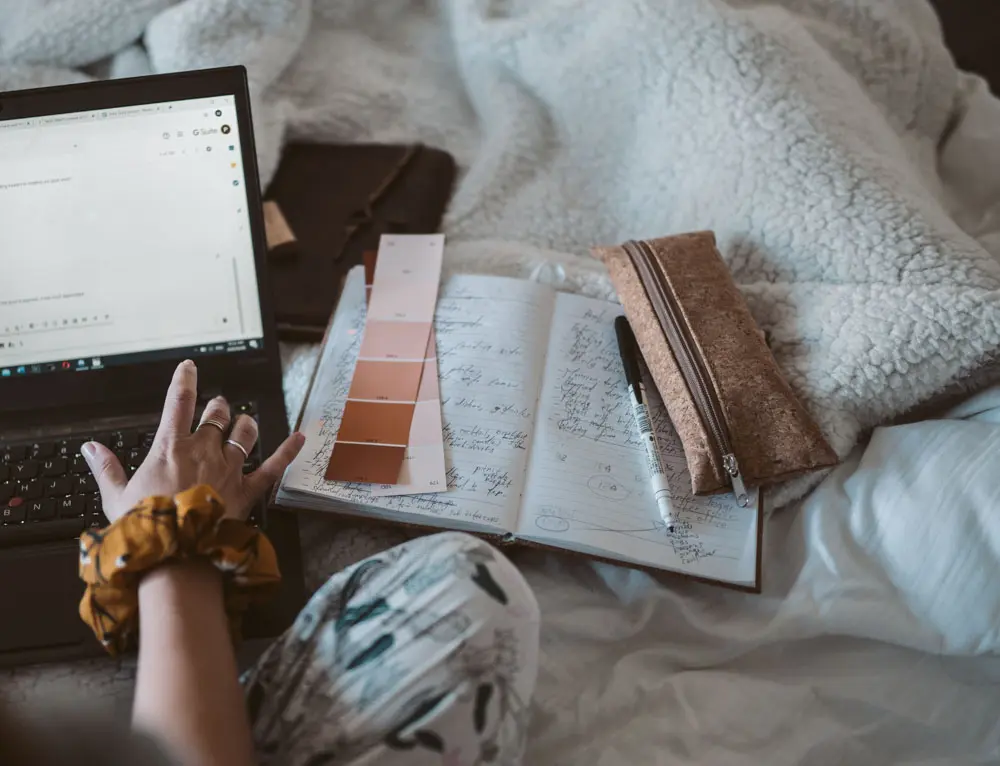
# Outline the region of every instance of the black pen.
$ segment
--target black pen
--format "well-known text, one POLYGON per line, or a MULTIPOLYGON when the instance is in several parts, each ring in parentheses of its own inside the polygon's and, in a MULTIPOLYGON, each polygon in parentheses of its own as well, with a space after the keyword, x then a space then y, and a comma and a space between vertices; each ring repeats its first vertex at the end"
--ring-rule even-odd
POLYGON ((675 520, 669 500, 670 493, 652 425, 639 366, 639 352, 633 332, 625 316, 620 316, 615 319, 615 329, 621 358, 630 395, 632 409, 647 456, 647 466, 650 473, 652 487, 659 514, 669 531, 673 532, 675 520))

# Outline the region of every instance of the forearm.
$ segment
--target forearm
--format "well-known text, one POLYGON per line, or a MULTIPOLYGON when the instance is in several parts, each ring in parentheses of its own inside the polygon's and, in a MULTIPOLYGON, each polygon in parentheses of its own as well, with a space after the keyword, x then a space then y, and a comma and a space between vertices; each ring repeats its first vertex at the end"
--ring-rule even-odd
POLYGON ((206 562, 188 562, 162 565, 145 577, 139 588, 140 618, 140 648, 133 718, 136 726, 157 736, 181 758, 185 766, 246 766, 254 763, 251 735, 224 608, 221 576, 206 562))

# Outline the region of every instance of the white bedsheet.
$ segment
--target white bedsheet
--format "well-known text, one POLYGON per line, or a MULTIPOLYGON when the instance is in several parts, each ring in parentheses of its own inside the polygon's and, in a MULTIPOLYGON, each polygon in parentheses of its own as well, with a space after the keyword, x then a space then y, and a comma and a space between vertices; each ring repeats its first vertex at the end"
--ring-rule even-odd
POLYGON ((794 512, 775 515, 767 528, 763 595, 732 594, 696 584, 661 587, 645 574, 551 559, 530 568, 545 618, 542 676, 532 747, 533 763, 613 764, 990 763, 1000 761, 1000 660, 996 656, 1000 626, 1000 481, 1000 387, 981 397, 973 417, 879 429, 866 450, 859 449, 794 512), (993 653, 976 659, 944 658, 933 653, 993 653), (588 583, 586 591, 565 587, 568 581, 588 583))

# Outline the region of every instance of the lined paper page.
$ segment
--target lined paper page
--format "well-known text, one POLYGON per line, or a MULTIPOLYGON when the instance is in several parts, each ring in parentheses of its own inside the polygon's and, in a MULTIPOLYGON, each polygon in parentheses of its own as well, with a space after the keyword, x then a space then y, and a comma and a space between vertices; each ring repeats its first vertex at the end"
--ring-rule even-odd
POLYGON ((447 471, 447 492, 412 496, 374 497, 368 485, 327 482, 323 476, 335 438, 359 348, 365 313, 362 270, 354 269, 348 277, 302 423, 307 445, 285 475, 278 496, 279 502, 319 508, 322 504, 302 501, 304 495, 424 517, 429 523, 512 532, 517 518, 547 339, 545 330, 551 320, 554 293, 547 287, 521 280, 467 275, 454 275, 442 285, 435 320, 447 471))
POLYGON ((614 318, 622 312, 620 306, 579 296, 557 295, 527 484, 517 537, 631 562, 744 585, 755 584, 758 515, 755 508, 740 508, 731 495, 695 498, 690 493, 690 480, 680 442, 653 387, 649 386, 651 410, 679 524, 671 534, 658 515, 641 442, 631 410, 613 325, 614 318))

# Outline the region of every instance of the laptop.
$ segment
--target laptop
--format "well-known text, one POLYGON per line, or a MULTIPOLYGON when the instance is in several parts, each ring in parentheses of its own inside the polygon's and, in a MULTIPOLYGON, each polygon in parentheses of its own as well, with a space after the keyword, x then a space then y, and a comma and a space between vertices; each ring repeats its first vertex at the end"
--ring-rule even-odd
MULTIPOLYGON (((246 74, 242 66, 0 94, 0 666, 59 660, 104 652, 76 613, 83 588, 77 574, 78 537, 85 528, 106 524, 96 486, 78 451, 85 440, 95 438, 115 450, 129 474, 143 461, 156 428, 167 386, 177 362, 188 357, 198 364, 201 405, 221 392, 236 410, 258 418, 261 440, 243 468, 249 472, 288 435, 278 346, 266 280, 264 230, 246 74)), ((289 625, 305 600, 296 518, 261 505, 251 514, 276 546, 283 578, 280 592, 264 607, 247 614, 243 632, 249 639, 276 635, 289 625)))

